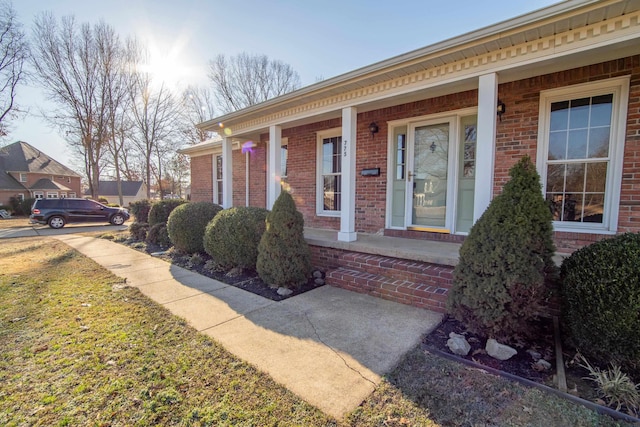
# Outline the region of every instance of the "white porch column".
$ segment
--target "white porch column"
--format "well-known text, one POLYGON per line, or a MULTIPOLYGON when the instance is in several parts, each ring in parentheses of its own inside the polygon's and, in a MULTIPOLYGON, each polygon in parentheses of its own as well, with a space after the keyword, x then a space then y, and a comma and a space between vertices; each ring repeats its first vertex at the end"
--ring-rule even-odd
POLYGON ((357 240, 357 234, 355 231, 355 200, 356 178, 356 140, 357 110, 354 106, 342 109, 342 136, 341 157, 342 161, 341 176, 341 203, 340 230, 338 234, 338 240, 348 242, 357 240))
POLYGON ((281 178, 282 174, 281 153, 281 148, 282 140, 281 136, 282 132, 280 126, 270 126, 269 129, 268 166, 269 175, 267 178, 267 209, 271 210, 281 191, 281 178))
POLYGON ((222 160, 223 194, 223 199, 222 204, 225 209, 229 208, 233 206, 233 190, 232 145, 232 139, 224 137, 222 143, 222 160))
POLYGON ((493 188, 496 131, 497 107, 498 77, 496 73, 479 76, 478 104, 476 160, 475 190, 474 199, 474 222, 478 220, 488 206, 492 198, 493 188))

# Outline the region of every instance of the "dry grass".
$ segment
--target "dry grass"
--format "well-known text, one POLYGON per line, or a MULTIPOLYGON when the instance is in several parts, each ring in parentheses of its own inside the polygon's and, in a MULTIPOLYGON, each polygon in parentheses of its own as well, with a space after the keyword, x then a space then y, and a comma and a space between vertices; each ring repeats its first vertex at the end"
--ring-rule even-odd
POLYGON ((26 217, 13 217, 8 219, 0 218, 0 229, 19 228, 33 226, 29 223, 29 219, 26 217))
POLYGON ((31 238, 5 240, 0 246, 0 426, 60 426, 69 425, 122 426, 172 425, 177 426, 482 426, 615 426, 614 422, 591 411, 563 400, 428 354, 416 347, 364 403, 344 420, 334 420, 295 396, 268 376, 230 354, 215 342, 199 333, 133 288, 126 287, 120 279, 56 240, 31 238))

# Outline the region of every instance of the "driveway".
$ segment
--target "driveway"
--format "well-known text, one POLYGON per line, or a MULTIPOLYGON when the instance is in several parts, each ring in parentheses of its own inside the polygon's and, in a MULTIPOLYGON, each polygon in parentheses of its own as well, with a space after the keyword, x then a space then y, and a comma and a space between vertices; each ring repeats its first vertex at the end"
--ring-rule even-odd
POLYGON ((52 236, 79 233, 96 232, 116 232, 125 230, 128 228, 128 224, 118 226, 99 224, 92 225, 82 224, 70 224, 60 229, 54 229, 44 225, 36 225, 14 228, 0 228, 0 239, 9 238, 44 236, 52 236))

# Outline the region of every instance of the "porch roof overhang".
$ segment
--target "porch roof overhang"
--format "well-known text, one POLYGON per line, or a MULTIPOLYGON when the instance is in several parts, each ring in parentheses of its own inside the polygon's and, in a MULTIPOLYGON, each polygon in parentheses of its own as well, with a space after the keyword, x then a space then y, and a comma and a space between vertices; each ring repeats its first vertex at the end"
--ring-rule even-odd
MULTIPOLYGON (((209 120, 198 125, 202 130, 219 131, 221 124, 229 132, 227 136, 239 141, 256 138, 274 124, 285 128, 340 117, 343 107, 357 107, 360 113, 399 104, 478 88, 478 76, 498 72, 500 84, 640 53, 640 0, 568 0, 506 21, 388 59, 303 88, 256 105, 209 120)), ((185 154, 196 153, 198 148, 190 149, 185 154)))

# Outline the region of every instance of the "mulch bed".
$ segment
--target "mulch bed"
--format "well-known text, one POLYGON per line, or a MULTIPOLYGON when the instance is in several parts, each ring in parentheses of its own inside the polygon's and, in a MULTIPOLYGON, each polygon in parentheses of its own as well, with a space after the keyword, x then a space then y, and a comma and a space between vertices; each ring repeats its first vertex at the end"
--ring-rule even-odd
POLYGON ((212 258, 207 254, 200 254, 203 263, 195 264, 190 263, 191 256, 185 255, 163 248, 159 246, 147 243, 144 252, 151 254, 162 254, 157 256, 173 264, 190 270, 205 276, 274 301, 280 301, 309 291, 324 285, 317 285, 313 276, 304 284, 294 289, 290 289, 294 292, 288 295, 280 295, 277 288, 273 288, 263 282, 255 271, 246 269, 240 270, 235 269, 230 272, 218 271, 207 268, 207 263, 212 258))
POLYGON ((451 353, 446 344, 451 332, 465 336, 471 347, 469 354, 461 357, 479 364, 486 366, 543 384, 552 385, 553 381, 553 375, 556 371, 555 366, 553 324, 551 319, 543 320, 534 326, 539 332, 535 341, 518 346, 513 346, 519 353, 505 361, 495 359, 486 353, 485 346, 487 338, 468 332, 463 324, 451 317, 447 316, 437 329, 425 337, 423 342, 427 348, 431 347, 446 353, 451 353), (545 370, 536 369, 535 360, 526 350, 531 350, 536 352, 552 365, 551 369, 545 370))

